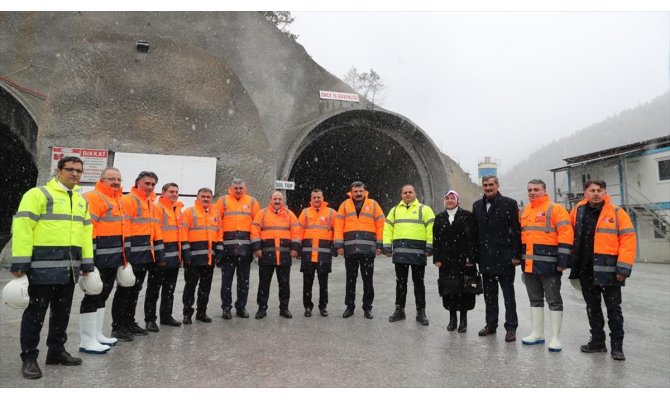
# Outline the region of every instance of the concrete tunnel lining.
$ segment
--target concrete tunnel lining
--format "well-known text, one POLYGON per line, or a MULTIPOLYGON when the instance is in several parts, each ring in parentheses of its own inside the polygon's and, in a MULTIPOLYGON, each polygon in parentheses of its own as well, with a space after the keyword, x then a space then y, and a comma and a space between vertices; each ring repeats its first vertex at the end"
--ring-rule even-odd
POLYGON ((399 201, 401 185, 411 183, 415 186, 419 200, 432 206, 434 193, 442 189, 434 186, 446 186, 446 176, 435 177, 433 171, 435 162, 442 163, 439 154, 424 133, 409 122, 394 114, 377 111, 356 110, 344 112, 324 119, 307 129, 303 137, 291 150, 282 169, 282 176, 296 182, 296 190, 287 194, 289 207, 296 212, 307 205, 311 189, 318 187, 323 190, 327 201, 335 208, 345 199, 349 184, 356 179, 368 184, 372 197, 379 201, 385 213, 399 201))

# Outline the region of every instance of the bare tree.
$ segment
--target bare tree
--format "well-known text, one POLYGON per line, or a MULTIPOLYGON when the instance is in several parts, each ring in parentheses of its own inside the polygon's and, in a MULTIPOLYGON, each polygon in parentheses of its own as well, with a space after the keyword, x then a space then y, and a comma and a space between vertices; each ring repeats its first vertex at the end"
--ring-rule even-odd
POLYGON ((283 33, 287 36, 294 40, 298 39, 298 35, 294 34, 287 29, 289 25, 294 22, 295 18, 296 17, 292 17, 290 11, 260 11, 263 15, 268 21, 274 25, 283 33))

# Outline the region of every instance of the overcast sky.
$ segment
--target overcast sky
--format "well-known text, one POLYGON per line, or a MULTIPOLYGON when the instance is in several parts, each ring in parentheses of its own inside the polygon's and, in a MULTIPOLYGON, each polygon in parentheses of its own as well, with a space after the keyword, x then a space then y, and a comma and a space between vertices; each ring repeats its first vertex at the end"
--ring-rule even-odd
POLYGON ((386 86, 383 107, 409 118, 426 132, 441 149, 475 177, 479 157, 492 156, 501 160, 500 172, 505 172, 533 151, 555 139, 566 136, 624 110, 651 100, 669 89, 670 62, 670 12, 337 12, 292 12, 296 19, 289 29, 299 35, 298 41, 319 64, 340 78, 354 65, 360 72, 373 69, 381 75, 386 86))

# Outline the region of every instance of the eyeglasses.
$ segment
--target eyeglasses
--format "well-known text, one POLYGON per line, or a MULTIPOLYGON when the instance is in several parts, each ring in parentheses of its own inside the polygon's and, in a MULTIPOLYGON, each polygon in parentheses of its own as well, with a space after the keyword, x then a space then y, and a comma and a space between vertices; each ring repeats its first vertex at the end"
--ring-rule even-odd
POLYGON ((66 168, 62 168, 62 170, 67 172, 68 173, 73 174, 75 173, 80 175, 83 174, 84 170, 82 169, 71 168, 65 167, 66 168))
POLYGON ((122 182, 122 180, 121 178, 111 177, 104 177, 100 179, 111 181, 114 182, 122 182))

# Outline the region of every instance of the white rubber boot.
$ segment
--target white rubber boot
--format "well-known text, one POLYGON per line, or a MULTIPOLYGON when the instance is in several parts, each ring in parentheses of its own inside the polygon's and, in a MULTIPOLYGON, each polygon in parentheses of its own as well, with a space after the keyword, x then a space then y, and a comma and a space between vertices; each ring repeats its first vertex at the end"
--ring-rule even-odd
POLYGON ((527 336, 522 339, 522 343, 526 345, 532 345, 545 343, 544 332, 544 307, 530 307, 531 313, 532 332, 527 336))
POLYGON ((552 338, 549 344, 549 352, 559 352, 562 350, 561 339, 562 311, 550 311, 550 317, 552 334, 552 338))
POLYGON ((98 308, 96 314, 96 340, 100 343, 104 345, 112 346, 116 345, 118 339, 114 338, 109 338, 103 335, 102 331, 104 323, 105 313, 105 308, 98 308))
POLYGON ((79 352, 94 354, 105 354, 110 348, 111 346, 103 345, 96 340, 97 318, 97 313, 86 313, 80 314, 80 336, 81 340, 79 348, 79 352))

